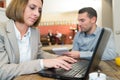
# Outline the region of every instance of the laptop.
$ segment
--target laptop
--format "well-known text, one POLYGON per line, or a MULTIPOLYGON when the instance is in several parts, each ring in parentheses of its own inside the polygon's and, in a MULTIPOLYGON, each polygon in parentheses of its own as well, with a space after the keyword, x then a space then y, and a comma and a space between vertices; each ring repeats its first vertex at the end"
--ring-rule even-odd
POLYGON ((78 66, 74 68, 74 67, 70 70, 69 71, 62 69, 56 69, 52 68, 40 71, 39 74, 40 75, 45 77, 54 78, 60 80, 88 80, 88 75, 89 73, 97 70, 98 68, 98 66, 101 60, 102 55, 104 51, 110 36, 111 32, 108 30, 104 28, 102 28, 101 32, 96 45, 94 52, 91 58, 91 60, 84 60, 84 59, 77 62, 78 63, 73 64, 74 66, 78 66))

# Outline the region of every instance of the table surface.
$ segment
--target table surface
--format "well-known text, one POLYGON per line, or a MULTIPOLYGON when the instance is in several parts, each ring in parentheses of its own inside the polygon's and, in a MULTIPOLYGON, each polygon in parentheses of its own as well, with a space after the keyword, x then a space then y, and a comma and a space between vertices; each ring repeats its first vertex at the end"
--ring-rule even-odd
POLYGON ((44 46, 43 45, 42 50, 52 50, 54 48, 58 48, 67 47, 68 49, 72 49, 72 44, 67 44, 63 45, 56 45, 44 46))
MULTIPOLYGON (((114 61, 115 60, 111 61, 101 61, 99 65, 100 68, 102 73, 105 73, 110 79, 106 79, 109 80, 120 80, 120 66, 117 66, 114 61), (111 79, 112 77, 114 79, 111 79)), ((25 75, 16 77, 14 80, 55 80, 55 79, 43 77, 37 74, 32 74, 28 75, 25 75)))
POLYGON ((118 66, 116 65, 114 60, 110 61, 101 61, 99 66, 102 72, 104 73, 109 77, 114 78, 114 80, 120 80, 120 66, 118 66))

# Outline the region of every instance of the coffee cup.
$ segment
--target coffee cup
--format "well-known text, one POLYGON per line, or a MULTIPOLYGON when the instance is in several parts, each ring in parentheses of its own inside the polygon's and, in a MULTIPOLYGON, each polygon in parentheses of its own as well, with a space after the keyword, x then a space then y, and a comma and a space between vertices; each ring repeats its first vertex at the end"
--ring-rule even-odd
POLYGON ((103 73, 93 72, 89 74, 89 80, 106 80, 106 75, 103 73))

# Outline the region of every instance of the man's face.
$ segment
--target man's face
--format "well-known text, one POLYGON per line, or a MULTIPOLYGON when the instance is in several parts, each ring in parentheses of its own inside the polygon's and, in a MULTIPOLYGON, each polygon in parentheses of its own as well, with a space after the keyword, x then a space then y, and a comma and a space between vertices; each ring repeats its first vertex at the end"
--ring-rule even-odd
POLYGON ((95 23, 95 18, 93 17, 94 18, 90 18, 89 19, 88 14, 87 12, 79 14, 78 15, 78 25, 80 28, 81 33, 82 32, 86 32, 87 33, 91 32, 92 28, 95 23))

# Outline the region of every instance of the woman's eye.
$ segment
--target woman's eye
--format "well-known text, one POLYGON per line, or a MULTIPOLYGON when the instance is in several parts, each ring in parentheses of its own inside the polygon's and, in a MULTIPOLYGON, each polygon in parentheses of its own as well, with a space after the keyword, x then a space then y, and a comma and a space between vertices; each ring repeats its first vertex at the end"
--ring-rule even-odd
POLYGON ((35 8, 35 5, 31 4, 33 5, 28 5, 28 7, 32 10, 36 9, 35 8))
POLYGON ((31 7, 30 5, 30 9, 34 10, 35 8, 36 7, 31 7))
POLYGON ((32 10, 38 9, 39 14, 40 12, 41 14, 42 9, 40 7, 39 10, 35 5, 31 5, 28 7, 32 10))

